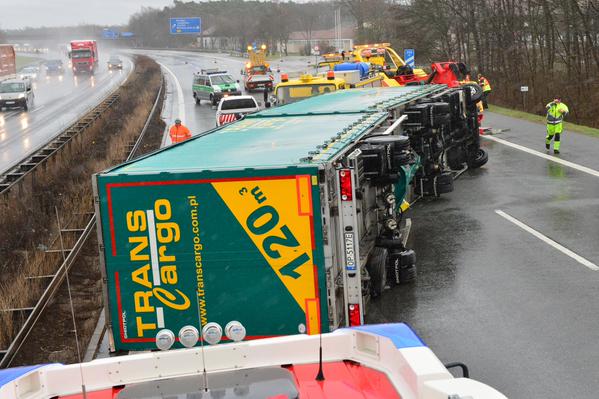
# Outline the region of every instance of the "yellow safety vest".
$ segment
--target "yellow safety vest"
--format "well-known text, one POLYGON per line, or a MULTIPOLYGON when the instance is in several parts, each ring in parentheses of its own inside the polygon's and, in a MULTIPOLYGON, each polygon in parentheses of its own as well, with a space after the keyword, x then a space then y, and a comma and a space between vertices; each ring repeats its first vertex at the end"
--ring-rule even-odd
POLYGON ((484 77, 481 78, 482 82, 482 86, 483 92, 487 92, 492 90, 491 86, 488 80, 484 77))
POLYGON ((563 103, 558 103, 552 102, 546 105, 547 113, 547 124, 555 125, 563 123, 563 118, 569 111, 568 107, 563 103))

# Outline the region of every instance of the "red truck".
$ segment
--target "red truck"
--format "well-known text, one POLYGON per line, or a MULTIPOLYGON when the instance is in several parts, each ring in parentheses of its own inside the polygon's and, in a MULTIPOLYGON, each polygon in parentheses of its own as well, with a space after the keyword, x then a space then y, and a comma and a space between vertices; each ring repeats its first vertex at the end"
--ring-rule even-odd
POLYGON ((16 75, 16 68, 15 55, 14 46, 5 44, 0 44, 0 81, 6 79, 14 78, 16 75))
POLYGON ((95 40, 75 40, 70 43, 71 47, 71 51, 70 55, 72 64, 72 70, 74 74, 85 73, 94 74, 99 62, 97 43, 95 40))

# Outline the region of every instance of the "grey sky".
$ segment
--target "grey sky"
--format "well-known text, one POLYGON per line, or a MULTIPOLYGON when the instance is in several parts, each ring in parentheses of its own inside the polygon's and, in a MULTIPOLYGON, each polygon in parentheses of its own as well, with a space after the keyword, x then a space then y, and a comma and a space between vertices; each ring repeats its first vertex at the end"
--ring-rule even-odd
POLYGON ((140 10, 142 6, 161 8, 174 2, 170 0, 0 0, 0 29, 13 29, 28 26, 36 27, 43 26, 56 26, 75 25, 86 23, 105 25, 114 25, 127 23, 130 15, 140 10))

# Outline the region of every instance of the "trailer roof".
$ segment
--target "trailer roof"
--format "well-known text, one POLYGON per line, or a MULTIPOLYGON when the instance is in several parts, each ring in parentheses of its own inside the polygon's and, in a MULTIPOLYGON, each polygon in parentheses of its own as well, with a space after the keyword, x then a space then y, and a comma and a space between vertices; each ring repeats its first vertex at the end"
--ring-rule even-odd
POLYGON ((111 169, 103 174, 132 174, 208 170, 228 170, 244 168, 257 168, 313 165, 330 161, 343 149, 377 125, 381 124, 388 116, 387 110, 444 89, 444 84, 390 88, 375 88, 343 90, 307 99, 299 102, 249 115, 245 119, 195 137, 183 143, 165 148, 157 152, 111 169))
POLYGON ((255 115, 264 116, 273 116, 319 114, 353 113, 360 112, 372 112, 376 110, 387 110, 417 98, 422 97, 430 93, 441 91, 447 87, 444 85, 423 85, 419 86, 392 87, 382 88, 366 88, 358 89, 340 90, 324 95, 315 96, 301 101, 278 107, 265 110, 255 115))
POLYGON ((274 117, 257 117, 249 118, 230 124, 210 133, 194 137, 186 142, 168 147, 158 152, 117 167, 104 173, 109 174, 167 172, 273 167, 313 165, 330 160, 343 148, 375 126, 385 120, 388 114, 384 112, 367 113, 274 117))

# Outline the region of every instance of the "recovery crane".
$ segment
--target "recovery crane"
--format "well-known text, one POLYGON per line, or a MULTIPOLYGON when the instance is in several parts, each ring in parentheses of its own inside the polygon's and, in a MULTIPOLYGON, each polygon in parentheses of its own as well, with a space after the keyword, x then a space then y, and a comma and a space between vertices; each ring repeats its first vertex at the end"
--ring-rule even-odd
POLYGON ((249 57, 249 61, 245 64, 244 68, 241 72, 243 76, 244 87, 247 92, 260 88, 267 91, 271 91, 273 88, 274 77, 270 68, 270 66, 266 61, 266 45, 262 43, 260 49, 256 50, 251 46, 247 47, 249 57))

